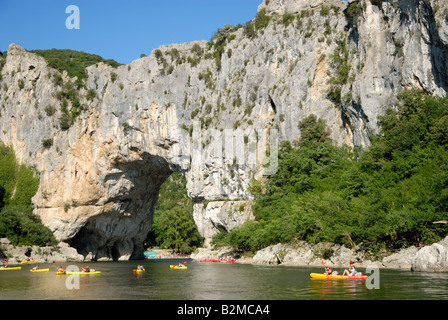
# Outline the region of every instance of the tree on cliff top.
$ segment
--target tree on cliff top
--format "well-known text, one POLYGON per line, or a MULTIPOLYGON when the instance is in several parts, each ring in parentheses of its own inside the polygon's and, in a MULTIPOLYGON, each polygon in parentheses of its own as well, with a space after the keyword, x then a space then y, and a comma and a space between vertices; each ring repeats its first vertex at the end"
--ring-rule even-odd
POLYGON ((121 64, 111 59, 106 60, 99 56, 94 54, 85 53, 85 52, 70 50, 53 49, 49 50, 37 50, 29 51, 43 57, 48 62, 50 67, 54 68, 62 72, 63 72, 65 69, 70 77, 78 77, 78 79, 84 79, 86 76, 86 68, 97 63, 102 62, 115 68, 121 65, 121 64))

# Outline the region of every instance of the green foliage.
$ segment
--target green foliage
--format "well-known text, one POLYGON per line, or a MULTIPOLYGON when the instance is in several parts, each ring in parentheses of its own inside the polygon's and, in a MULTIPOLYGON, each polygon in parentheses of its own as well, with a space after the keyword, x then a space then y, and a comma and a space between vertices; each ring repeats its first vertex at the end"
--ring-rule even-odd
POLYGON ((330 82, 331 87, 328 96, 329 100, 330 100, 337 104, 341 103, 342 99, 341 94, 343 86, 349 82, 349 74, 351 68, 349 62, 349 51, 347 45, 347 40, 345 37, 341 37, 336 40, 337 44, 336 48, 334 52, 330 58, 331 64, 335 71, 333 76, 331 77, 330 82))
POLYGON ((213 57, 215 61, 218 71, 221 70, 221 64, 222 56, 225 51, 226 45, 235 38, 235 31, 241 27, 239 26, 226 25, 224 28, 219 28, 216 32, 212 37, 209 43, 209 47, 213 47, 214 51, 213 52, 213 57))
POLYGON ((271 18, 267 15, 266 14, 266 8, 264 8, 259 11, 258 12, 256 16, 254 21, 254 25, 255 29, 259 30, 260 29, 266 28, 269 24, 271 18))
POLYGON ((39 217, 33 214, 31 207, 15 206, 8 206, 3 209, 0 214, 0 237, 4 237, 9 239, 13 245, 35 245, 42 246, 56 244, 54 237, 50 230, 41 224, 39 217))
POLYGON ((46 139, 42 140, 42 146, 46 149, 48 149, 52 147, 53 143, 53 139, 49 138, 51 139, 46 139))
POLYGON ((31 199, 37 192, 39 185, 39 178, 32 169, 17 163, 13 149, 0 143, 0 238, 6 237, 15 245, 38 245, 55 244, 56 240, 50 230, 41 224, 39 217, 32 213, 31 199))
POLYGON ((90 54, 81 51, 67 50, 52 49, 50 50, 36 50, 30 51, 46 59, 50 67, 52 67, 60 71, 62 73, 65 69, 70 77, 78 77, 79 80, 86 78, 87 74, 85 69, 90 66, 102 62, 115 68, 116 68, 122 64, 110 59, 106 60, 99 56, 98 55, 90 54))
POLYGON ((57 92, 56 96, 61 102, 61 110, 62 114, 59 119, 60 127, 62 131, 68 130, 75 120, 81 113, 85 108, 79 101, 79 94, 72 82, 68 81, 67 83, 63 85, 61 91, 57 92), (68 102, 72 103, 71 104, 71 108, 69 110, 69 106, 68 102))
POLYGON ((25 85, 24 82, 24 80, 23 79, 19 79, 18 81, 18 85, 20 89, 23 89, 25 85))
POLYGON ((159 200, 156 206, 154 214, 153 225, 146 241, 150 245, 157 245, 165 248, 171 248, 179 252, 186 253, 190 253, 197 247, 202 246, 203 240, 198 232, 193 217, 193 203, 186 191, 186 180, 179 173, 173 173, 161 187, 159 196, 159 200))
POLYGON ((230 245, 242 251, 253 251, 272 244, 303 240, 313 243, 332 242, 352 247, 362 242, 373 252, 381 248, 395 249, 411 245, 427 245, 446 237, 448 232, 446 228, 433 222, 447 219, 448 205, 448 150, 447 146, 448 98, 439 98, 425 95, 418 91, 411 91, 398 95, 402 105, 397 110, 388 110, 380 120, 382 133, 374 138, 370 150, 364 151, 360 157, 347 147, 336 147, 327 136, 324 123, 315 117, 309 117, 300 123, 302 138, 296 147, 284 142, 279 151, 279 168, 277 173, 269 178, 266 184, 253 181, 250 189, 256 199, 253 209, 257 221, 248 223, 230 233, 223 232, 214 238, 214 243, 220 245, 230 245))
POLYGON ((91 89, 89 89, 86 95, 86 99, 89 100, 93 100, 96 96, 96 94, 95 90, 91 89))
POLYGON ((358 19, 362 12, 362 5, 358 2, 353 2, 349 4, 345 12, 347 18, 355 23, 357 23, 358 19))

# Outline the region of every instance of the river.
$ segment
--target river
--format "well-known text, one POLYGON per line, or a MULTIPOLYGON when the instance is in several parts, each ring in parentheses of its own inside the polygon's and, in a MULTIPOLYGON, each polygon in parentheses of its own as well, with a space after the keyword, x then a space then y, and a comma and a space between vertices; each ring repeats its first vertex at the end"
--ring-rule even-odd
MULTIPOLYGON (((23 265, 20 271, 0 271, 0 300, 180 300, 184 301, 203 300, 374 300, 448 300, 448 273, 414 273, 409 271, 379 270, 379 289, 369 289, 366 281, 360 280, 343 281, 339 280, 311 280, 309 273, 323 271, 318 268, 283 266, 269 266, 217 263, 204 263, 187 260, 188 270, 171 270, 169 266, 180 261, 160 260, 148 260, 144 261, 106 262, 89 263, 89 267, 102 271, 100 275, 79 276, 79 288, 68 289, 75 284, 73 277, 56 275, 55 264, 40 264, 40 268, 50 268, 50 272, 42 273, 34 273, 28 272, 34 265, 23 265), (139 262, 148 268, 144 274, 135 274, 131 271, 139 262)), ((87 264, 77 264, 80 268, 87 264)))

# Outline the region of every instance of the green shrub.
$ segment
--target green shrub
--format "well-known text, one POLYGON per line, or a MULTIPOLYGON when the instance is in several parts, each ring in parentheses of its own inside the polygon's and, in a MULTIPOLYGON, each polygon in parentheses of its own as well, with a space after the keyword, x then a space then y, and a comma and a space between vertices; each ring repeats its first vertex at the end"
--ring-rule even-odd
POLYGON ((46 108, 45 106, 45 111, 48 117, 49 116, 53 116, 55 114, 56 110, 55 108, 51 106, 47 106, 46 108))
POLYGON ((86 99, 89 100, 93 100, 96 96, 96 94, 95 90, 91 89, 89 89, 86 95, 86 99))
POLYGON ((52 147, 53 143, 53 139, 46 139, 42 140, 42 146, 46 149, 48 149, 52 147))

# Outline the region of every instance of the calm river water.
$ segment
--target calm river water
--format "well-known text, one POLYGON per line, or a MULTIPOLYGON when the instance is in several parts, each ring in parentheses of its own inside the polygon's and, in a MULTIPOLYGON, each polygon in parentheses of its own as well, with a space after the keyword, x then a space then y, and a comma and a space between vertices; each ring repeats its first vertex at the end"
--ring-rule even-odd
MULTIPOLYGON (((87 264, 92 268, 102 271, 101 275, 80 276, 79 289, 68 290, 66 284, 68 276, 57 276, 53 265, 40 264, 41 268, 50 267, 50 273, 30 273, 31 265, 24 265, 20 271, 0 271, 0 300, 186 300, 343 300, 448 300, 448 273, 415 273, 408 271, 380 270, 380 289, 368 289, 365 281, 310 280, 309 273, 323 271, 318 268, 279 266, 265 266, 238 264, 212 263, 204 263, 187 260, 188 270, 171 270, 168 266, 179 262, 164 260, 116 262, 100 262, 87 264), (140 262, 147 267, 146 273, 136 275, 131 271, 140 262)), ((86 264, 78 264, 80 268, 86 264)))

